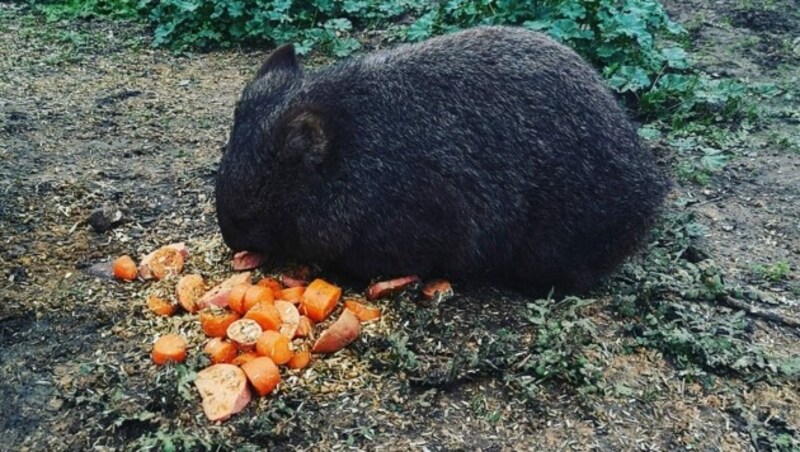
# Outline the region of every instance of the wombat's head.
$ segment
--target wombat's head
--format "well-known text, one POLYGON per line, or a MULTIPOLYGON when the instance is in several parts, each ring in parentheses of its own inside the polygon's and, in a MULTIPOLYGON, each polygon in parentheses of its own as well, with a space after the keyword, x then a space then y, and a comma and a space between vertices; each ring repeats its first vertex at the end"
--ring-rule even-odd
POLYGON ((316 199, 323 199, 323 182, 320 173, 328 157, 330 128, 325 119, 328 115, 318 105, 300 100, 303 83, 303 73, 291 44, 275 50, 262 65, 256 76, 245 88, 235 110, 233 127, 220 164, 216 182, 216 203, 218 220, 224 240, 232 249, 263 252, 279 258, 286 257, 286 249, 295 246, 304 229, 310 229, 310 225, 300 223, 320 220, 315 208, 316 199))

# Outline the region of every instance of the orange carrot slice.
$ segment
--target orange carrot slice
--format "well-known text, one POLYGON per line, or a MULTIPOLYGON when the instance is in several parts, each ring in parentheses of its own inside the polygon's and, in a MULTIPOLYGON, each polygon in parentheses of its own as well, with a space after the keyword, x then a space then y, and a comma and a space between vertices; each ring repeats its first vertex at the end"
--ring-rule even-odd
POLYGON ((181 277, 176 286, 176 291, 179 304, 188 312, 191 313, 197 312, 199 308, 196 301, 202 296, 205 290, 205 283, 201 275, 197 274, 191 274, 181 277))
POLYGON ((295 303, 299 303, 306 289, 304 286, 298 286, 300 287, 295 287, 284 289, 275 294, 275 299, 283 300, 288 301, 295 303))
POLYGON ((243 284, 238 284, 232 287, 229 293, 228 298, 228 307, 235 312, 241 314, 245 314, 247 310, 244 304, 244 297, 247 291, 251 286, 249 283, 241 283, 243 284))
POLYGON ((248 379, 259 395, 264 396, 272 392, 279 383, 281 379, 279 369, 270 358, 262 356, 251 360, 241 365, 241 367, 248 379))
POLYGON ((227 332, 227 328, 234 322, 240 318, 239 314, 226 309, 214 308, 210 308, 200 311, 199 318, 202 330, 210 337, 225 337, 227 332))
POLYGON ((307 287, 302 297, 300 307, 300 312, 307 316, 312 320, 319 322, 328 317, 335 307, 341 296, 342 290, 338 287, 331 284, 321 279, 316 279, 307 287))
POLYGON ((274 278, 269 277, 265 277, 258 281, 257 285, 271 289, 273 292, 273 294, 277 294, 279 292, 284 289, 284 288, 278 280, 274 278))
POLYGON ((235 358, 232 362, 232 364, 239 366, 258 357, 258 355, 254 352, 243 352, 235 358))
POLYGON ((170 316, 174 314, 176 310, 176 305, 160 297, 155 294, 149 294, 147 301, 147 306, 151 311, 157 315, 162 316, 170 316))
POLYGON ((226 331, 227 337, 239 348, 243 350, 252 350, 261 334, 263 331, 260 325, 254 320, 245 318, 237 320, 229 325, 226 331))
POLYGON ((366 295, 368 300, 372 300, 391 295, 400 291, 407 286, 420 280, 417 276, 408 276, 380 282, 378 282, 368 287, 366 295))
POLYGON ((263 330, 276 330, 280 328, 281 322, 280 314, 272 303, 260 303, 252 308, 243 316, 247 319, 251 319, 257 322, 263 330))
POLYGON ((170 362, 178 363, 184 361, 186 357, 187 347, 187 342, 183 337, 173 334, 168 334, 158 338, 154 343, 152 353, 152 358, 155 364, 159 365, 163 365, 170 362))
POLYGON ((252 308, 254 306, 263 302, 271 303, 275 300, 271 289, 261 286, 253 285, 249 287, 244 296, 243 301, 245 312, 252 308))
POLYGON ((260 355, 270 357, 274 363, 279 365, 284 364, 290 360, 292 356, 290 344, 290 339, 276 331, 264 331, 258 339, 256 343, 256 352, 260 355))
POLYGON ((114 276, 118 279, 126 281, 132 281, 137 277, 138 271, 136 264, 132 258, 127 255, 123 255, 114 260, 112 267, 114 276))
POLYGON ((296 351, 295 351, 291 359, 287 363, 287 367, 294 369, 301 369, 307 367, 311 360, 311 354, 309 350, 305 347, 296 351))
POLYGON ((290 302, 282 300, 276 300, 274 304, 280 315, 282 324, 279 329, 279 331, 290 339, 294 338, 300 319, 300 315, 295 305, 290 302))
POLYGON ((223 421, 242 410, 251 399, 252 395, 247 383, 246 373, 240 368, 234 365, 221 363, 213 365, 197 373, 194 383, 201 395, 203 410, 210 421, 223 421))
POLYGON ((373 306, 371 306, 353 299, 347 299, 344 303, 345 307, 353 312, 358 317, 361 322, 366 322, 380 318, 381 314, 380 308, 373 306))
POLYGON ((339 318, 326 330, 321 335, 312 348, 312 352, 317 353, 333 353, 345 347, 356 339, 360 331, 360 322, 357 316, 353 312, 345 308, 339 318))
POLYGON ((204 351, 209 357, 213 364, 224 363, 230 363, 237 357, 238 351, 235 345, 220 338, 216 337, 208 341, 204 347, 204 351))

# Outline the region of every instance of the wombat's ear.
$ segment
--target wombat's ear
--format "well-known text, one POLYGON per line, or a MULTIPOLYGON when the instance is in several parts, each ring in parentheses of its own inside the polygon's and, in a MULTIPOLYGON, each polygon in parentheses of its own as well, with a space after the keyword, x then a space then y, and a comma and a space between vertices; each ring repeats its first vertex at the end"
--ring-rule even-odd
POLYGON ((286 71, 294 73, 300 70, 293 44, 289 43, 282 46, 273 51, 267 58, 260 68, 257 74, 257 79, 272 71, 286 71))
POLYGON ((280 151, 284 158, 302 160, 312 165, 320 164, 327 158, 329 139, 322 116, 318 112, 300 111, 286 118, 283 147, 280 151))

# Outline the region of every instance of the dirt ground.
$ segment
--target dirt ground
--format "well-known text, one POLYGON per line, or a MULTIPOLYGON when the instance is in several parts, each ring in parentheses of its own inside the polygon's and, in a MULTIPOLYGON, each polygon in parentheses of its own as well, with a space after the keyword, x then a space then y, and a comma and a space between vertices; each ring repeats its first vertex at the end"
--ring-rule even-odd
MULTIPOLYGON (((141 255, 167 242, 186 241, 193 255, 187 266, 213 282, 229 274, 229 255, 216 229, 213 200, 213 179, 237 95, 264 55, 258 52, 230 51, 184 55, 149 48, 147 32, 137 25, 92 21, 47 23, 18 4, 0 3, 0 272, 0 383, 2 450, 231 449, 351 449, 424 450, 469 449, 735 450, 800 449, 799 330, 753 316, 739 317, 725 304, 673 295, 671 305, 711 322, 729 319, 741 328, 731 337, 749 353, 720 365, 733 346, 723 341, 717 354, 703 355, 701 346, 681 354, 658 335, 635 336, 638 327, 619 312, 633 274, 652 275, 647 259, 641 255, 593 295, 594 302, 579 313, 593 324, 585 329, 577 318, 562 322, 550 342, 523 308, 530 300, 507 289, 456 285, 456 297, 434 307, 419 306, 405 297, 380 302, 387 314, 346 351, 316 361, 305 372, 286 372, 278 394, 256 401, 231 421, 217 426, 206 421, 189 378, 205 364, 199 352, 203 341, 194 316, 154 317, 143 304, 154 284, 115 282, 91 268, 121 254, 141 255), (148 358, 153 339, 167 332, 182 332, 195 347, 186 366, 158 370, 148 358), (580 357, 562 366, 552 359, 545 364, 560 372, 553 378, 529 371, 524 355, 533 349, 542 364, 548 343, 564 344, 557 357, 580 357), (89 215, 103 207, 122 221, 102 233, 92 228, 89 215), (588 341, 576 345, 569 331, 587 332, 588 341)), ((694 234, 657 280, 682 280, 687 272, 713 265, 722 284, 757 307, 800 320, 800 6, 796 0, 706 2, 668 1, 668 11, 690 31, 692 58, 707 73, 765 87, 762 94, 750 96, 761 115, 753 127, 731 131, 728 150, 734 158, 704 186, 677 178, 664 220, 688 214, 694 234)), ((667 139, 652 144, 672 175, 688 156, 667 139)), ((674 233, 665 225, 653 242, 653 255, 669 247, 674 233)), ((721 327, 695 343, 709 344, 728 333, 721 327)), ((685 334, 701 338, 702 325, 685 334)), ((635 293, 654 280, 647 275, 635 293)))

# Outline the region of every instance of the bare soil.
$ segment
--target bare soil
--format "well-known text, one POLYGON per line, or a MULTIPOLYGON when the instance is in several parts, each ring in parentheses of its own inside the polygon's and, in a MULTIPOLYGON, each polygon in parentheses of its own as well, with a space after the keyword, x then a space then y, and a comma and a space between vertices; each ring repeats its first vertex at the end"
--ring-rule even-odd
MULTIPOLYGON (((175 284, 119 283, 92 268, 122 254, 143 255, 163 244, 186 240, 192 254, 187 268, 214 282, 230 274, 230 254, 221 241, 214 216, 213 180, 236 98, 262 58, 261 51, 227 51, 181 55, 149 48, 147 31, 139 25, 95 20, 48 23, 21 5, 0 2, 0 277, 0 383, 2 450, 233 449, 370 449, 608 450, 657 449, 748 450, 800 448, 800 395, 796 374, 754 377, 681 362, 659 348, 634 346, 625 333, 629 321, 617 314, 615 281, 593 293, 594 303, 580 312, 596 326, 590 357, 598 372, 593 384, 572 376, 526 380, 494 358, 517 356, 527 349, 499 349, 456 372, 459 357, 486 347, 487 332, 510 331, 519 336, 514 344, 530 344, 543 336, 524 314, 528 297, 502 288, 456 284, 456 297, 434 308, 418 305, 404 297, 380 302, 386 313, 380 322, 367 326, 360 340, 343 353, 317 360, 305 372, 287 372, 278 394, 257 401, 228 423, 213 425, 204 418, 189 374, 205 365, 199 351, 204 340, 193 316, 156 317, 145 308, 146 293, 175 284), (195 347, 186 366, 164 369, 153 366, 148 353, 155 336, 180 331, 195 347), (95 209, 121 212, 121 223, 98 233, 88 221, 95 209), (410 349, 427 349, 429 355, 402 354, 396 338, 411 325, 425 325, 427 330, 412 332, 410 349)), ((800 318, 800 6, 795 0, 764 2, 667 1, 668 11, 691 31, 692 56, 703 71, 756 84, 774 84, 773 94, 756 99, 763 116, 758 127, 738 134, 737 156, 705 186, 678 180, 665 216, 689 213, 704 230, 692 245, 717 265, 726 285, 759 294, 752 303, 790 318, 800 318)), ((800 360, 798 330, 748 316, 748 340, 764 350, 800 360)), ((672 171, 683 157, 663 142, 656 150, 672 171)), ((696 301, 710 316, 731 314, 730 307, 696 301)))

